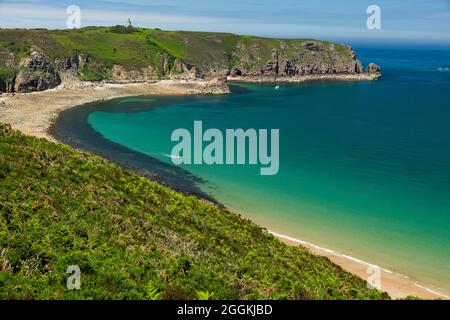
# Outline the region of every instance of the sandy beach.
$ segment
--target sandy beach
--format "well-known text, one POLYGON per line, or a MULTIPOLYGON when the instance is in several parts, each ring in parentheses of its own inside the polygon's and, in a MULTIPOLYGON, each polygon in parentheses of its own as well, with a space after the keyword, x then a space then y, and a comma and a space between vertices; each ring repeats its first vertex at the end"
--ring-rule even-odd
MULTIPOLYGON (((57 141, 47 132, 59 113, 70 108, 88 103, 129 96, 152 95, 222 94, 229 92, 228 86, 222 83, 202 81, 183 81, 163 80, 163 81, 143 83, 113 84, 103 83, 99 84, 87 83, 74 83, 66 84, 50 90, 25 94, 5 95, 0 96, 0 122, 7 123, 16 129, 33 136, 50 140, 57 141)), ((387 270, 381 269, 381 289, 388 292, 392 298, 402 298, 410 295, 428 299, 449 299, 449 297, 441 295, 418 284, 414 280, 387 270)), ((278 234, 273 234, 289 245, 301 245, 316 254, 328 257, 332 261, 346 270, 353 273, 366 280, 370 276, 367 272, 369 264, 363 261, 286 236, 278 234)))
POLYGON ((301 246, 305 247, 315 254, 329 258, 333 262, 348 271, 367 281, 371 275, 373 275, 375 270, 379 270, 380 289, 387 292, 394 299, 404 298, 408 296, 415 296, 424 299, 443 299, 448 300, 450 297, 430 289, 420 284, 416 281, 408 277, 383 268, 382 266, 378 266, 340 253, 330 249, 323 248, 307 242, 284 235, 270 232, 288 245, 301 246))

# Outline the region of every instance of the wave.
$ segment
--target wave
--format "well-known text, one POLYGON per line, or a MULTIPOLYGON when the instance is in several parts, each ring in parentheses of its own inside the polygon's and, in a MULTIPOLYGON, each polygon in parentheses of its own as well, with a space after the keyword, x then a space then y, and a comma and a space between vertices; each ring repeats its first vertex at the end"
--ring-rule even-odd
POLYGON ((164 153, 161 153, 162 156, 173 159, 177 159, 177 160, 181 158, 180 156, 176 156, 164 153))

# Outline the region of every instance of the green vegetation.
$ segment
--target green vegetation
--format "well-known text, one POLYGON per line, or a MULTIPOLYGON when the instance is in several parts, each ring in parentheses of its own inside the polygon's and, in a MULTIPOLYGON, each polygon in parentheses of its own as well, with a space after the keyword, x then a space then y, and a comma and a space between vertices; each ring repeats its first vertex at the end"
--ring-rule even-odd
POLYGON ((18 61, 28 55, 30 51, 30 46, 26 43, 19 43, 12 41, 7 42, 0 42, 0 79, 11 79, 17 74, 18 70, 18 61))
POLYGON ((110 78, 109 71, 110 70, 102 66, 92 65, 93 64, 89 65, 85 65, 81 71, 80 78, 81 80, 86 81, 99 81, 110 78))
POLYGON ((12 68, 2 67, 0 67, 0 78, 3 79, 8 79, 14 76, 15 72, 16 71, 12 68))
POLYGON ((29 45, 27 43, 23 43, 9 42, 10 43, 5 43, 2 45, 3 49, 12 53, 17 57, 20 58, 24 57, 29 53, 30 49, 29 45))
POLYGON ((137 31, 138 30, 131 26, 127 26, 127 27, 121 25, 117 25, 110 28, 110 30, 111 32, 125 34, 137 32, 137 31))
POLYGON ((333 264, 326 258, 312 255, 302 248, 287 246, 255 224, 203 200, 181 194, 99 157, 41 139, 29 137, 0 124, 0 299, 262 299, 388 299, 388 294, 369 289, 364 281, 333 264), (82 271, 80 291, 66 289, 67 269, 69 265, 78 265, 82 271))

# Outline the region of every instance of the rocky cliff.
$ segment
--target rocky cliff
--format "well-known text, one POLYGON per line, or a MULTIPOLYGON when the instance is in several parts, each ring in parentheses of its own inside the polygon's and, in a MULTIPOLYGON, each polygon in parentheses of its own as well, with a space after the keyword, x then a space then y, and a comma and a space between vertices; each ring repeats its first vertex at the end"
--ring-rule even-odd
POLYGON ((121 28, 109 28, 105 27, 76 30, 0 30, 0 92, 23 92, 40 91, 55 87, 67 80, 130 82, 164 79, 177 79, 187 80, 198 79, 226 81, 226 78, 245 80, 265 79, 274 80, 292 80, 315 76, 351 76, 364 75, 371 80, 380 77, 380 67, 372 63, 364 70, 351 47, 324 41, 304 39, 271 39, 220 33, 181 32, 168 32, 155 29, 134 29, 124 34, 116 32, 121 28))
POLYGON ((41 91, 56 87, 62 82, 59 74, 55 69, 53 65, 49 63, 44 55, 39 52, 33 52, 31 56, 22 60, 19 65, 19 72, 12 81, 14 84, 13 88, 15 92, 24 92, 41 91))

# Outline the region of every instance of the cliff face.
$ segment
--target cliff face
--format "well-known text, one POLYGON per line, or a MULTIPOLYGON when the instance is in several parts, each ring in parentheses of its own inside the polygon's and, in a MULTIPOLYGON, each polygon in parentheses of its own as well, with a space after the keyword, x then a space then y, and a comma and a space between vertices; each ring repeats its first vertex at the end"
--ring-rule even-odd
POLYGON ((134 29, 124 34, 117 33, 118 28, 88 28, 80 30, 0 30, 0 92, 27 92, 44 90, 58 86, 62 82, 69 80, 100 81, 143 81, 163 79, 220 79, 226 82, 226 77, 244 79, 294 79, 306 76, 325 75, 354 75, 365 74, 375 79, 380 76, 380 67, 370 63, 365 72, 350 46, 323 41, 303 39, 291 39, 287 40, 263 38, 220 33, 182 32, 170 32, 148 29, 134 29))
POLYGON ((20 64, 20 71, 14 79, 14 92, 24 92, 41 91, 56 87, 62 82, 58 72, 55 69, 47 60, 43 54, 38 52, 33 52, 31 57, 23 59, 20 64))
POLYGON ((363 72, 361 63, 357 60, 355 54, 350 47, 338 47, 334 44, 315 41, 296 42, 290 43, 280 41, 280 49, 272 49, 270 53, 262 51, 267 50, 256 44, 250 45, 240 45, 235 53, 235 59, 240 62, 231 70, 231 76, 247 76, 292 77, 309 75, 332 74, 351 74, 363 72), (253 57, 261 57, 262 59, 255 58, 253 57))

